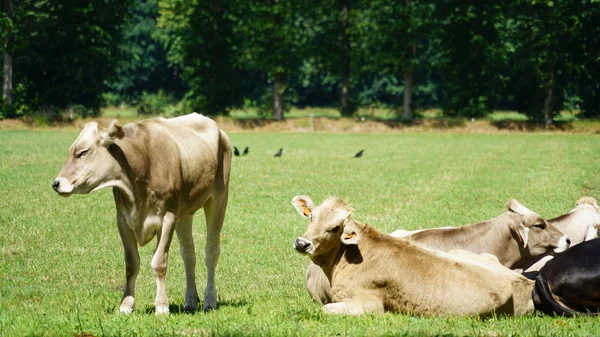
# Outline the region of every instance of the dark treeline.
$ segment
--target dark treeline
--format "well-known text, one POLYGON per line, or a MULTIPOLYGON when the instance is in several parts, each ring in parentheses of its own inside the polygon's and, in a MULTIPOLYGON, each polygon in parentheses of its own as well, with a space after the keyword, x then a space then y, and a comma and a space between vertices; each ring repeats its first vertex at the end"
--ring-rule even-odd
POLYGON ((0 20, 0 38, 3 50, 3 86, 0 116, 12 117, 34 113, 54 114, 67 108, 85 115, 98 113, 102 104, 124 102, 152 108, 152 101, 180 102, 181 112, 197 111, 209 114, 225 114, 235 107, 256 107, 266 116, 281 120, 289 107, 337 107, 343 116, 351 116, 358 107, 383 106, 394 108, 402 118, 412 118, 420 108, 441 107, 447 116, 479 117, 497 109, 510 109, 524 113, 532 119, 549 122, 562 109, 579 109, 582 117, 600 117, 600 0, 398 0, 207 0, 201 1, 155 0, 140 1, 124 0, 0 0, 2 5, 0 20))

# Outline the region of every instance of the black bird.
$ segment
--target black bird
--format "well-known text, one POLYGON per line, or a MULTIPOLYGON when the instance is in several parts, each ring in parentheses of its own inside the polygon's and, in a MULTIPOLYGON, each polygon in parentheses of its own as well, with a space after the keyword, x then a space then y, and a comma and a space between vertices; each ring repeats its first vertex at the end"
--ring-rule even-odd
POLYGON ((246 146, 242 154, 243 155, 247 155, 249 152, 249 148, 250 147, 246 146))
POLYGON ((364 150, 361 150, 355 154, 354 157, 354 158, 358 158, 362 157, 364 150))
POLYGON ((273 156, 275 157, 281 157, 283 148, 280 148, 278 152, 273 156))
POLYGON ((240 153, 237 147, 235 145, 234 147, 234 152, 233 152, 236 157, 240 155, 240 153))

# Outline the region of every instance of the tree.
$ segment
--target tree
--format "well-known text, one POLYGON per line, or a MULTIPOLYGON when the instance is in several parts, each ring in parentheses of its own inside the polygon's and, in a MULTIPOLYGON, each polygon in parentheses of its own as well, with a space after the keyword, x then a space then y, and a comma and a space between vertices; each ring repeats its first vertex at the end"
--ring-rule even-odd
POLYGON ((156 19, 158 15, 158 7, 157 0, 145 0, 143 1, 136 1, 128 8, 128 17, 123 31, 124 37, 119 47, 120 51, 119 61, 117 66, 115 79, 107 83, 112 91, 117 93, 123 98, 127 98, 134 102, 145 92, 157 92, 161 90, 177 95, 181 95, 183 90, 177 67, 168 65, 167 54, 161 43, 152 37, 156 30, 156 19))
POLYGON ((578 52, 575 41, 581 33, 580 12, 585 11, 586 5, 582 2, 576 2, 564 0, 549 1, 520 0, 511 3, 512 16, 515 20, 511 38, 516 47, 511 67, 516 71, 512 74, 512 91, 517 109, 526 114, 532 119, 543 119, 546 125, 552 124, 554 118, 563 106, 566 91, 573 79, 575 73, 581 72, 580 63, 574 61, 578 52))
POLYGON ((435 1, 434 17, 439 24, 434 31, 440 42, 440 52, 442 57, 439 68, 443 96, 442 104, 445 114, 452 116, 459 116, 476 117, 485 115, 495 107, 499 100, 499 94, 502 89, 502 82, 501 71, 506 61, 506 47, 503 43, 500 34, 505 15, 505 6, 503 0, 470 2, 459 0, 447 0, 443 1, 435 1))
POLYGON ((72 104, 82 105, 97 113, 102 102, 102 94, 105 90, 105 81, 112 76, 117 58, 117 50, 121 35, 121 29, 128 0, 92 0, 84 2, 73 0, 57 0, 55 1, 20 1, 15 8, 15 41, 13 53, 14 78, 31 109, 40 109, 50 111, 56 109, 62 109, 72 104))
POLYGON ((3 48, 3 70, 2 93, 2 102, 9 110, 12 104, 13 80, 12 46, 13 34, 14 7, 11 0, 3 0, 2 5, 2 14, 0 17, 1 37, 3 48))
MULTIPOLYGON (((395 101, 402 101, 402 118, 407 119, 412 118, 412 113, 415 70, 428 63, 417 56, 417 49, 424 51, 424 42, 429 24, 428 19, 431 15, 432 6, 423 1, 417 0, 406 0, 394 2, 376 0, 367 2, 363 12, 363 19, 364 25, 362 29, 365 42, 364 48, 367 52, 367 59, 364 71, 388 76, 397 81, 403 80, 402 98, 395 101)), ((394 96, 400 96, 398 91, 394 96)))
POLYGON ((237 4, 235 33, 242 42, 240 46, 239 57, 239 63, 246 69, 265 73, 272 86, 272 102, 271 106, 272 118, 282 120, 285 107, 284 101, 290 78, 296 74, 305 58, 308 38, 313 32, 314 27, 310 25, 310 16, 305 14, 310 10, 311 1, 304 2, 299 1, 257 0, 250 1, 238 1, 237 4))
POLYGON ((233 33, 233 23, 231 19, 233 8, 233 1, 223 0, 194 1, 186 2, 171 0, 159 0, 159 12, 158 25, 161 29, 155 34, 164 45, 168 53, 168 58, 171 63, 182 68, 182 77, 189 89, 184 98, 192 110, 204 111, 209 114, 226 114, 230 108, 241 105, 243 101, 240 89, 242 79, 240 69, 236 65, 236 58, 235 49, 239 43, 233 33))

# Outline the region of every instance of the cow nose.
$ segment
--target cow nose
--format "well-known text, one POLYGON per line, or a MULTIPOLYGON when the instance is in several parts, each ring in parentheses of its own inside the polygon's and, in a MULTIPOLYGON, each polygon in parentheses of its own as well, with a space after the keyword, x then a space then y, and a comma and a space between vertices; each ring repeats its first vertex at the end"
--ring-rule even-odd
POLYGON ((58 179, 54 181, 53 180, 52 187, 55 190, 57 190, 58 186, 59 188, 60 183, 58 179))
POLYGON ((302 238, 297 238, 294 245, 296 250, 297 250, 300 252, 306 252, 309 247, 311 244, 311 242, 302 238))
POLYGON ((567 245, 570 245, 571 243, 571 241, 567 236, 566 241, 567 245))

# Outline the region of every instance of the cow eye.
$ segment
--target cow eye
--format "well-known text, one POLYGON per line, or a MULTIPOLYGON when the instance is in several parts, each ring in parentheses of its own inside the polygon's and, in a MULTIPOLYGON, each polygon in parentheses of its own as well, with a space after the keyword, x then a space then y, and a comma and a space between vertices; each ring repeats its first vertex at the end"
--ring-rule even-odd
POLYGON ((336 233, 340 230, 341 226, 339 225, 337 226, 336 226, 330 230, 332 233, 336 233))
POLYGON ((89 152, 89 149, 85 149, 87 150, 83 150, 77 153, 76 154, 76 158, 80 158, 85 155, 89 152))
POLYGON ((544 228, 545 230, 546 226, 544 223, 537 223, 533 225, 535 226, 533 227, 536 227, 543 230, 544 228))

